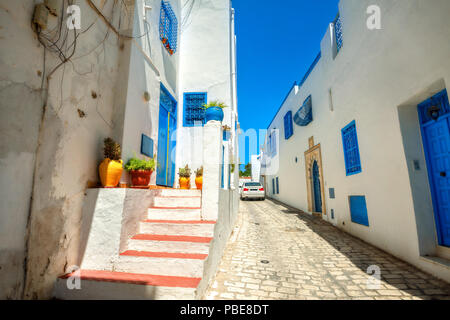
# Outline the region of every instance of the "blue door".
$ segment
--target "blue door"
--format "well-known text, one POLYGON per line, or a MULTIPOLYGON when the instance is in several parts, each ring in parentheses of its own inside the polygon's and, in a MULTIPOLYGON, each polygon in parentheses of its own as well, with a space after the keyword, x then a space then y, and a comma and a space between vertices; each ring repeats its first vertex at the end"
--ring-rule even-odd
POLYGON ((419 105, 419 113, 421 122, 424 148, 427 160, 428 174, 432 195, 438 242, 440 245, 450 247, 450 124, 449 120, 450 110, 446 91, 443 91, 419 105))
POLYGON ((314 160, 312 172, 313 185, 314 205, 314 211, 317 212, 322 212, 322 207, 321 190, 320 181, 319 168, 316 160, 315 162, 314 160))
POLYGON ((156 184, 162 186, 173 187, 175 179, 175 158, 176 142, 175 138, 176 124, 176 102, 173 98, 163 86, 161 86, 160 108, 159 115, 158 144, 157 167, 157 175, 156 184))

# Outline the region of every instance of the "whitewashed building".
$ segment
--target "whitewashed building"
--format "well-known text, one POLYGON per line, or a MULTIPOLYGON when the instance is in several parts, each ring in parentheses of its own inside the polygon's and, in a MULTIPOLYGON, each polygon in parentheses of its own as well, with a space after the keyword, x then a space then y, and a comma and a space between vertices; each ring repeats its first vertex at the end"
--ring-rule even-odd
MULTIPOLYGON (((0 80, 1 135, 0 142, 0 299, 44 299, 54 297, 57 278, 73 270, 73 266, 89 269, 95 273, 86 274, 86 291, 64 292, 65 284, 56 288, 56 295, 61 298, 152 298, 156 299, 200 297, 214 272, 232 228, 238 207, 238 177, 231 165, 238 153, 235 130, 238 125, 236 90, 236 63, 234 25, 234 11, 230 0, 127 0, 121 1, 73 0, 69 9, 67 1, 20 0, 16 1, 1 1, 0 80), (103 159, 103 139, 111 137, 121 144, 124 163, 134 156, 156 157, 158 166, 151 179, 150 185, 177 189, 178 185, 178 169, 188 164, 193 170, 205 166, 203 196, 196 189, 179 194, 179 190, 98 189, 98 165, 103 159), (187 262, 174 252, 165 253, 166 258, 121 256, 133 246, 133 235, 141 233, 154 236, 154 232, 169 236, 203 235, 208 241, 198 246, 188 243, 180 250, 196 256, 187 262), (218 99, 227 105, 223 122, 205 124, 202 103, 218 99), (176 291, 154 280, 161 276, 184 275, 189 286, 176 291), (145 275, 141 280, 148 288, 143 290, 116 274, 100 273, 114 270, 145 275), (161 225, 153 221, 176 219, 197 222, 191 225, 168 223, 161 225), (112 291, 108 279, 119 284, 112 291), (229 135, 222 132, 225 125, 229 127, 229 135), (180 207, 194 207, 181 211, 180 207)), ((121 184, 129 183, 129 175, 124 171, 121 184)), ((167 247, 153 250, 168 250, 173 244, 167 238, 167 247)), ((143 243, 152 244, 148 237, 135 248, 143 243)), ((195 174, 190 180, 195 189, 195 174)))
POLYGON ((450 84, 450 23, 447 17, 450 10, 450 2, 446 0, 423 1, 419 0, 384 1, 380 0, 340 0, 339 15, 329 26, 320 44, 320 52, 304 77, 293 85, 269 126, 264 150, 263 170, 268 196, 294 207, 319 216, 345 231, 445 280, 450 281, 450 214, 449 207, 450 143, 448 88, 450 84))

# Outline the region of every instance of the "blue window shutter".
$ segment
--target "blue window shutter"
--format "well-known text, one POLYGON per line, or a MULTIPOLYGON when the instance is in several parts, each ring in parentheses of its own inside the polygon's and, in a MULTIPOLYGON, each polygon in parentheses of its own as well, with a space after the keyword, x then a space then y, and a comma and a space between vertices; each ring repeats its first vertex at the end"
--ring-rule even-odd
POLYGON ((207 93, 198 93, 184 93, 184 112, 183 127, 192 127, 198 124, 205 125, 205 112, 203 108, 203 104, 205 104, 207 100, 207 93))
POLYGON ((353 175, 361 172, 362 170, 358 143, 356 127, 356 122, 352 121, 351 123, 341 130, 342 132, 342 137, 344 153, 345 160, 346 172, 347 176, 353 175))
POLYGON ((272 179, 272 190, 273 192, 271 193, 275 194, 275 179, 272 179))
POLYGON ((290 138, 293 134, 293 126, 292 115, 292 111, 288 111, 285 116, 284 119, 284 124, 285 138, 286 140, 290 138))
POLYGON ((365 196, 349 196, 349 201, 351 217, 352 222, 366 226, 369 226, 369 222, 368 217, 366 201, 365 196))
POLYGON ((160 19, 160 23, 159 27, 160 39, 166 49, 171 55, 177 51, 178 31, 178 22, 175 14, 169 2, 167 1, 161 1, 160 19))
POLYGON ((279 194, 279 179, 277 176, 276 181, 276 186, 277 194, 279 194))

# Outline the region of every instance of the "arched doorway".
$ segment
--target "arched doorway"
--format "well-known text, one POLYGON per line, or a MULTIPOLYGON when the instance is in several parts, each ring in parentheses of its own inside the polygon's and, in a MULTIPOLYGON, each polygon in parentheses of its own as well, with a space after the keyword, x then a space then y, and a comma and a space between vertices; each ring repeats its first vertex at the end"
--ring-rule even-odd
POLYGON ((320 178, 319 167, 316 160, 313 162, 312 171, 313 195, 314 211, 317 212, 322 212, 322 204, 321 189, 320 178))

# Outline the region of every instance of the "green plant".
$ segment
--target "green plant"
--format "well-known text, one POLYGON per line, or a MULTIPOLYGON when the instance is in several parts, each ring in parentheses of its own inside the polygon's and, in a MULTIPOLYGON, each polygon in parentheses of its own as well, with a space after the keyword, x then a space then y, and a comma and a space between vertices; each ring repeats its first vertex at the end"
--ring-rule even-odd
POLYGON ((179 176, 182 177, 186 178, 190 178, 191 174, 191 170, 188 166, 187 164, 184 168, 180 168, 179 171, 179 176))
POLYGON ((235 165, 233 162, 231 165, 231 173, 234 173, 235 169, 235 165))
POLYGON ((124 166, 127 171, 136 171, 140 170, 147 171, 154 171, 156 164, 154 159, 153 158, 149 158, 149 160, 141 159, 134 157, 130 159, 129 159, 128 163, 124 166))
POLYGON ((107 137, 104 141, 104 157, 112 160, 119 161, 121 158, 121 149, 120 144, 116 143, 113 139, 107 137))
POLYGON ((203 175, 203 166, 195 171, 196 177, 202 177, 203 175))
POLYGON ((203 109, 205 109, 205 110, 212 107, 218 107, 223 109, 224 108, 229 107, 224 103, 217 100, 215 100, 203 105, 203 109))

